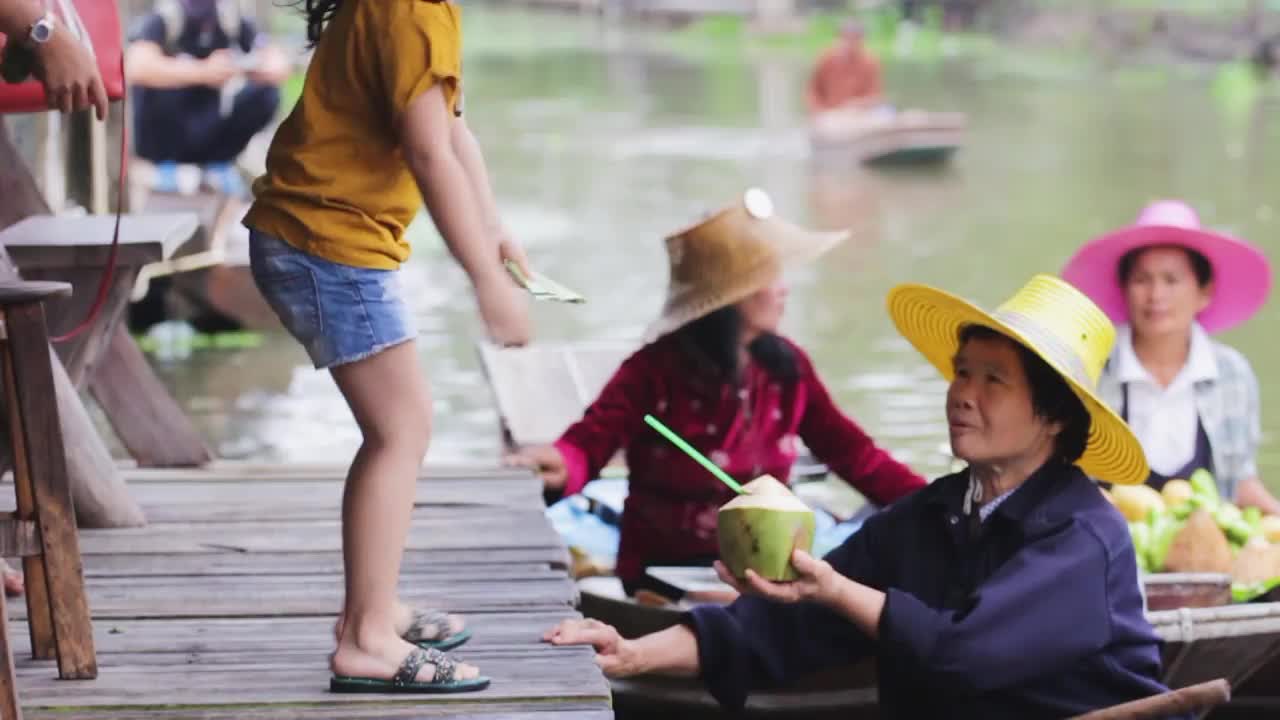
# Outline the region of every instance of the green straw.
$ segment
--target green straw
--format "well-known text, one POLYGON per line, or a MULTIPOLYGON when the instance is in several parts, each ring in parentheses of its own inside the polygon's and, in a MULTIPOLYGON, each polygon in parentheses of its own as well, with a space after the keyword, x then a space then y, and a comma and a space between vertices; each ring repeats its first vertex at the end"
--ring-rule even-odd
POLYGON ((685 441, 650 414, 646 414, 644 418, 645 422, 652 427, 736 492, 740 494, 747 494, 745 490, 731 477, 720 468, 700 453, 685 441))

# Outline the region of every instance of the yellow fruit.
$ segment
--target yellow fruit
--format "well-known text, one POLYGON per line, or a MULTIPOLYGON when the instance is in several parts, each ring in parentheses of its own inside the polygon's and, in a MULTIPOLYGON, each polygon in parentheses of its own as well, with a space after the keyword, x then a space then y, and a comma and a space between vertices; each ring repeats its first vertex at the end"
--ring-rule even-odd
POLYGON ((1268 542, 1280 544, 1280 516, 1272 515, 1267 515, 1262 518, 1259 526, 1263 536, 1268 542))
POLYGON ((1183 479, 1171 479, 1162 486, 1161 495, 1167 508, 1176 508, 1189 502, 1193 494, 1193 490, 1189 482, 1183 479))
POLYGON ((1166 508, 1161 494, 1149 486, 1145 485, 1118 485, 1113 487, 1111 491, 1115 504, 1128 521, 1136 522, 1145 520, 1153 509, 1159 512, 1164 512, 1166 508))

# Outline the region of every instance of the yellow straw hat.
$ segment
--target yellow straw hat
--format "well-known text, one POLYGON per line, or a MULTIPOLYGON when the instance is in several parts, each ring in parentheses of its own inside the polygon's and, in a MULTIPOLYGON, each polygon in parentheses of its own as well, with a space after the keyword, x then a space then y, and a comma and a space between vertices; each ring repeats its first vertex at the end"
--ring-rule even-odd
POLYGON ((953 377, 953 359, 959 349, 959 333, 967 325, 986 326, 1015 340, 1039 356, 1067 381, 1092 417, 1091 428, 1084 453, 1077 463, 1083 471, 1098 480, 1118 484, 1142 484, 1150 473, 1142 447, 1126 423, 1095 394, 1099 377, 1115 341, 1115 328, 1101 309, 1077 289, 1055 276, 1038 274, 991 314, 958 297, 932 287, 915 284, 903 284, 890 291, 887 301, 889 314, 899 331, 950 382, 953 377))
POLYGON ((710 313, 738 302, 776 281, 786 267, 812 261, 848 237, 849 232, 816 232, 799 227, 776 216, 771 198, 761 189, 753 188, 746 191, 738 202, 718 210, 709 217, 665 238, 671 276, 661 316, 646 330, 645 341, 650 342, 710 313))

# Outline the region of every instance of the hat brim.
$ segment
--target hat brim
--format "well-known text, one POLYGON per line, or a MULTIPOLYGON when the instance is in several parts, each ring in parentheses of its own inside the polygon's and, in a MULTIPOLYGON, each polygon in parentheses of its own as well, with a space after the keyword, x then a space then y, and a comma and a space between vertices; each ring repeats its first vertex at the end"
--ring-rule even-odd
MULTIPOLYGON (((743 300, 776 280, 776 272, 762 272, 714 295, 683 302, 673 308, 668 308, 644 333, 644 342, 649 343, 675 331, 687 324, 718 310, 743 300)), ((823 232, 806 230, 780 220, 774 220, 783 226, 778 230, 784 235, 781 252, 781 261, 783 270, 808 264, 851 237, 852 231, 823 232)))
POLYGON ((958 297, 929 286, 908 284, 895 288, 888 296, 888 312, 900 333, 950 382, 954 376, 953 360, 958 351, 961 328, 970 325, 986 326, 1019 342, 1040 357, 1064 379, 1083 403, 1091 418, 1091 426, 1084 453, 1076 463, 1084 472, 1099 480, 1116 484, 1140 484, 1145 482, 1150 472, 1142 447, 1126 423, 1089 388, 1082 385, 1024 334, 976 306, 958 297))
POLYGON ((1127 305, 1117 272, 1121 257, 1136 249, 1160 245, 1177 245, 1196 251, 1207 259, 1213 270, 1213 294, 1207 306, 1196 319, 1210 333, 1222 332, 1248 320, 1265 304, 1271 287, 1272 275, 1268 260, 1260 249, 1245 241, 1220 233, 1174 226, 1144 225, 1126 228, 1105 234, 1083 246, 1068 262, 1062 272, 1062 278, 1090 297, 1116 325, 1129 324, 1127 305))

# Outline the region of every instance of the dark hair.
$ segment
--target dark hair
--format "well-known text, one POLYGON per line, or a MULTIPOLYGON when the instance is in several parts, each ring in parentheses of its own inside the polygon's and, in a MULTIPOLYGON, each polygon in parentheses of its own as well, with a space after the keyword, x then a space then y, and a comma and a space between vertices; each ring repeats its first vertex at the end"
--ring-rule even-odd
POLYGON ((296 0, 294 3, 295 7, 299 6, 306 19, 307 27, 307 37, 311 48, 317 43, 326 25, 342 6, 343 0, 296 0))
POLYGON ((1155 246, 1145 246, 1133 249, 1123 255, 1119 261, 1117 269, 1119 282, 1122 287, 1127 285, 1135 264, 1140 256, 1147 251, 1158 247, 1178 249, 1186 253, 1191 265, 1199 286, 1203 288, 1209 285, 1212 280, 1212 266, 1206 257, 1199 252, 1180 245, 1159 245, 1155 246))
POLYGON ((1055 455, 1064 462, 1071 465, 1083 455, 1091 426, 1091 418, 1083 403, 1063 378, 1039 356, 1019 342, 989 327, 978 325, 966 325, 960 329, 959 338, 961 347, 971 340, 1002 340, 1010 344, 1017 350, 1030 388, 1033 411, 1035 415, 1049 422, 1061 422, 1062 428, 1055 440, 1055 455))
MULTIPOLYGON (((675 338, 692 346, 709 358, 715 366, 729 377, 736 380, 740 372, 738 353, 743 321, 740 310, 734 305, 714 311, 683 326, 672 334, 675 338)), ((797 360, 790 345, 778 335, 771 333, 763 333, 749 344, 747 349, 752 359, 772 375, 784 380, 795 380, 798 376, 797 360)))

